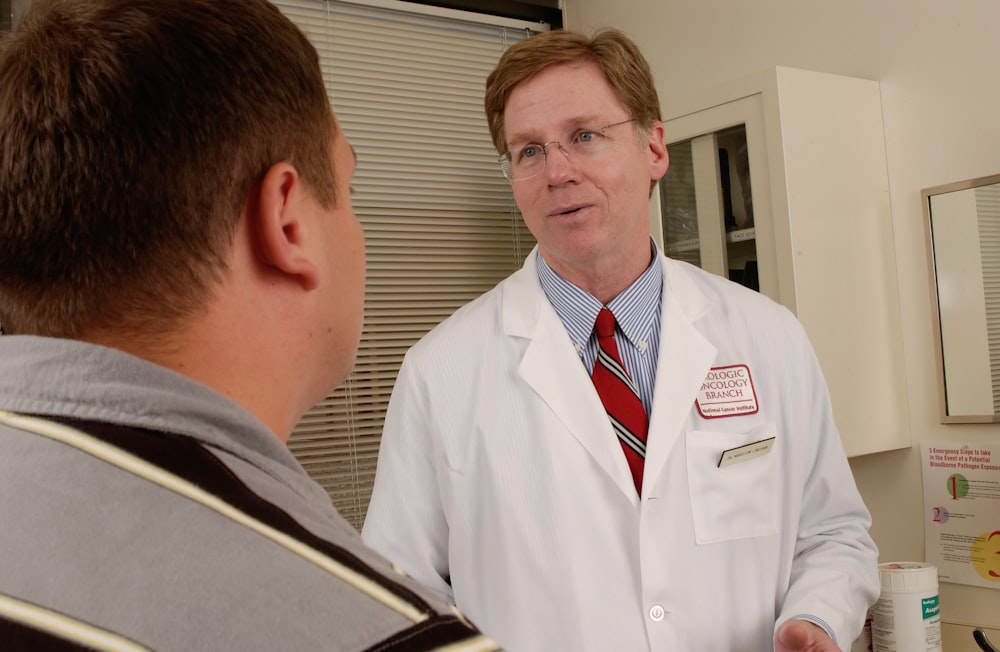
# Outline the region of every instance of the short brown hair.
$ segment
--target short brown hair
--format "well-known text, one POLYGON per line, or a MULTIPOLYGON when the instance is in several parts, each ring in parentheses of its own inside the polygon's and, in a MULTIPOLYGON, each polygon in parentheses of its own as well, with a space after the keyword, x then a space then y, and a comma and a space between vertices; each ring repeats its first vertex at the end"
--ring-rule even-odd
POLYGON ((498 152, 505 153, 507 149, 504 127, 504 113, 507 101, 514 88, 553 65, 586 62, 595 63, 607 78, 616 96, 643 132, 661 117, 659 101, 649 64, 634 43, 619 30, 606 28, 596 32, 590 37, 568 30, 555 30, 538 34, 515 44, 505 51, 486 83, 485 110, 492 139, 498 152))
POLYGON ((162 332, 203 306, 225 269, 225 261, 247 192, 275 162, 290 161, 324 206, 335 202, 330 144, 335 126, 315 50, 297 27, 265 0, 36 0, 15 31, 0 42, 0 320, 7 332, 72 337, 95 327, 137 333, 162 332))

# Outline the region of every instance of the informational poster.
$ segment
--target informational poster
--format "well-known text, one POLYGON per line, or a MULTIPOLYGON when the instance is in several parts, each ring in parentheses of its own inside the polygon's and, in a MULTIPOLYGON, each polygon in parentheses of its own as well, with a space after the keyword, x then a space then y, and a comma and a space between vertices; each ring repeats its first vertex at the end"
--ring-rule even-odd
POLYGON ((926 555, 927 562, 937 566, 940 581, 1000 589, 1000 445, 941 443, 926 443, 922 444, 926 555))

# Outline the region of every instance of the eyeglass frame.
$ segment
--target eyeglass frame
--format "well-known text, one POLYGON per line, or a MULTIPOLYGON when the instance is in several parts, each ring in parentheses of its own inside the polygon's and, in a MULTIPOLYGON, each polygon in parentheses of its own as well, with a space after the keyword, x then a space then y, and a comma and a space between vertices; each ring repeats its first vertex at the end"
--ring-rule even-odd
MULTIPOLYGON (((497 162, 501 169, 502 174, 509 182, 522 181, 534 178, 544 171, 547 160, 547 147, 555 143, 558 148, 568 160, 572 160, 567 150, 559 140, 552 140, 541 144, 528 142, 524 146, 534 145, 541 148, 543 156, 543 163, 538 172, 526 177, 512 178, 513 171, 509 177, 506 169, 512 169, 512 154, 509 150, 498 157, 497 162)), ((618 126, 637 121, 637 118, 630 118, 619 122, 611 123, 600 128, 592 130, 589 130, 600 135, 610 141, 610 137, 605 133, 607 129, 618 126)))

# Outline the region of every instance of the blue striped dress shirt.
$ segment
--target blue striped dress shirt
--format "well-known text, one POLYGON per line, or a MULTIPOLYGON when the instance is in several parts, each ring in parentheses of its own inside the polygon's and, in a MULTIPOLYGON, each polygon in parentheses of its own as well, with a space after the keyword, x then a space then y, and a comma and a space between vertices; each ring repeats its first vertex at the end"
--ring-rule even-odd
MULTIPOLYGON (((659 343, 661 295, 663 283, 663 275, 655 243, 651 241, 651 263, 642 275, 607 305, 617 319, 616 339, 623 363, 639 390, 639 395, 648 416, 651 410, 659 343)), ((536 258, 539 280, 546 296, 564 325, 589 375, 592 371, 597 356, 598 346, 594 325, 597 315, 603 306, 596 298, 560 276, 538 254, 536 258)))

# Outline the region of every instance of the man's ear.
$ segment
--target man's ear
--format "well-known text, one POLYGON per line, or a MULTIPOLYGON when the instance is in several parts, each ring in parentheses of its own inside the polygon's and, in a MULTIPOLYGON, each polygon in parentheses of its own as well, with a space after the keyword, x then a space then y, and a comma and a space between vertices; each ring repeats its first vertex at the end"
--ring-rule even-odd
POLYGON ((661 121, 656 120, 653 124, 649 132, 649 154, 651 179, 655 181, 659 179, 665 174, 669 164, 669 157, 665 141, 665 128, 661 121))
POLYGON ((319 273, 309 247, 310 223, 306 218, 309 210, 315 210, 310 201, 311 196, 294 166, 283 161, 270 166, 260 182, 250 191, 255 195, 247 199, 245 208, 248 229, 261 264, 295 278, 307 290, 314 289, 318 284, 319 273))

